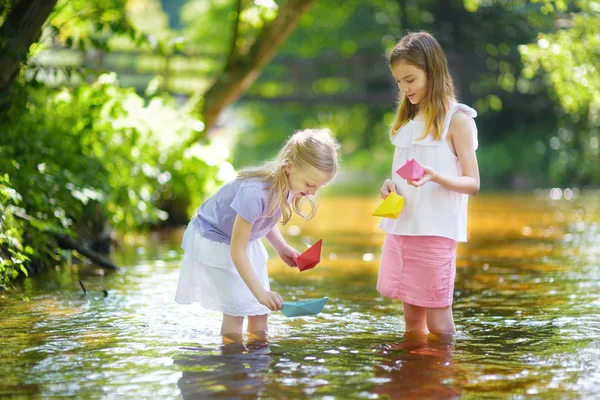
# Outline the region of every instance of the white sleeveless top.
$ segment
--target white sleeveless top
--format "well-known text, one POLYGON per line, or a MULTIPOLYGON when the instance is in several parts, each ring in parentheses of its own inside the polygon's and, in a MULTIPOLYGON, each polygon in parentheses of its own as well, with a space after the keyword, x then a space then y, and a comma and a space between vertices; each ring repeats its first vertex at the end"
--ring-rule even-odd
MULTIPOLYGON (((450 176, 463 176, 458 158, 449 148, 446 140, 452 116, 459 110, 466 112, 471 118, 476 118, 477 112, 473 109, 461 103, 452 106, 445 118, 441 140, 433 140, 430 135, 421 140, 425 126, 425 120, 411 120, 399 129, 397 133, 391 140, 395 147, 392 169, 392 179, 398 191, 405 199, 404 207, 397 219, 383 218, 379 227, 386 232, 392 234, 412 236, 440 236, 449 238, 465 243, 467 239, 467 214, 468 196, 445 188, 435 182, 428 182, 419 188, 409 185, 406 180, 394 172, 409 159, 413 159, 423 166, 428 166, 441 173, 450 176)), ((477 150, 477 129, 473 120, 475 148, 477 150)))

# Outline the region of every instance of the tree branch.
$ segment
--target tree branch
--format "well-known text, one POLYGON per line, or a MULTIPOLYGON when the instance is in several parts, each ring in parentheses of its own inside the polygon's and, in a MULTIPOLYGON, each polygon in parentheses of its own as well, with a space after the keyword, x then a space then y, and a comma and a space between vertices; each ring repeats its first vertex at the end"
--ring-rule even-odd
MULTIPOLYGON (((88 258, 94 263, 104 268, 115 270, 119 270, 120 268, 114 264, 106 257, 90 249, 86 246, 78 242, 74 239, 52 228, 46 228, 45 231, 53 236, 57 240, 57 244, 62 248, 68 250, 75 250, 84 256, 88 258)), ((18 211, 13 211, 13 215, 27 221, 31 224, 35 219, 24 212, 16 210, 18 211)))
POLYGON ((240 16, 242 7, 242 0, 237 0, 235 25, 234 24, 229 57, 227 59, 227 64, 231 63, 234 58, 236 54, 237 46, 237 41, 239 29, 240 16))
POLYGON ((205 129, 192 139, 190 145, 201 138, 214 126, 220 113, 225 107, 238 99, 251 85, 257 79, 265 65, 269 63, 276 54, 278 50, 296 28, 300 18, 314 0, 287 0, 280 8, 276 18, 268 24, 263 27, 246 55, 236 55, 228 61, 224 69, 213 84, 205 93, 202 100, 195 106, 204 117, 205 129))
POLYGON ((77 242, 72 238, 68 236, 64 235, 54 234, 60 247, 64 249, 71 250, 69 249, 75 250, 79 253, 88 258, 94 263, 104 268, 115 270, 119 270, 119 267, 114 264, 106 257, 100 254, 93 251, 86 246, 82 244, 77 242))

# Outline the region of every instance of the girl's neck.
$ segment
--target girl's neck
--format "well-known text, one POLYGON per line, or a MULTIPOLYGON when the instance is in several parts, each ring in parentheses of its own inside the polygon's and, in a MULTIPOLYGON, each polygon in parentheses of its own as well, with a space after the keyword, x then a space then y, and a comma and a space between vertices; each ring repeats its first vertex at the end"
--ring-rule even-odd
POLYGON ((414 115, 413 119, 418 120, 422 120, 426 117, 425 116, 423 109, 419 109, 419 107, 418 106, 416 112, 414 115))

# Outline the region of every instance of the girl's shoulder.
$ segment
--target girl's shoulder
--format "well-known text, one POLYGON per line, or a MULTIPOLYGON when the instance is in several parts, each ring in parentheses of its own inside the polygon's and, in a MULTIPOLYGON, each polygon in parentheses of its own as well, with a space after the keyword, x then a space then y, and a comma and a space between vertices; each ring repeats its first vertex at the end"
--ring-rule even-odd
POLYGON ((242 178, 237 180, 236 185, 234 191, 236 196, 240 196, 248 198, 252 198, 258 201, 267 203, 269 196, 269 190, 271 187, 271 183, 263 180, 259 178, 242 178))
POLYGON ((257 178, 234 178, 221 186, 218 191, 210 197, 219 200, 228 201, 231 199, 236 197, 241 194, 252 197, 253 196, 260 196, 263 192, 267 194, 268 190, 269 184, 257 178))
POLYGON ((465 140, 472 141, 475 149, 478 149, 477 128, 474 119, 477 115, 476 110, 463 104, 457 103, 451 109, 450 115, 447 117, 446 126, 444 130, 443 137, 450 135, 453 141, 458 140, 460 141, 465 140))
POLYGON ((451 104, 449 111, 446 118, 450 117, 451 119, 458 118, 462 118, 466 117, 473 118, 477 117, 477 111, 474 109, 464 104, 460 103, 451 104))
POLYGON ((456 103, 451 105, 450 109, 446 117, 446 129, 450 125, 454 126, 455 125, 471 124, 473 120, 478 116, 476 110, 464 104, 460 103, 456 103))
POLYGON ((269 189, 271 185, 270 182, 263 180, 259 178, 237 178, 236 182, 238 189, 245 189, 247 188, 259 190, 269 189))
POLYGON ((444 126, 443 130, 442 137, 446 136, 449 130, 457 128, 474 126, 474 119, 477 115, 476 110, 464 104, 460 103, 451 104, 450 108, 445 118, 444 126))

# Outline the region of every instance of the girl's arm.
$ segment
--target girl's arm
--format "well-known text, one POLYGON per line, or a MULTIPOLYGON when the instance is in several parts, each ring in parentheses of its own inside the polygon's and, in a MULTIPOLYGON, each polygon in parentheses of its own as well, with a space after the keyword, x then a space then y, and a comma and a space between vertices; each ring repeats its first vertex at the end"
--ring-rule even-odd
POLYGON ((237 214, 233 227, 231 243, 231 256, 235 266, 240 275, 252 293, 260 303, 266 306, 272 311, 280 310, 282 299, 279 294, 265 290, 252 266, 246 253, 252 229, 252 225, 237 214))
POLYGON ((279 253, 280 250, 285 246, 287 246, 287 243, 281 234, 278 226, 276 224, 273 228, 265 237, 269 242, 274 249, 279 253))
POLYGON ((462 169, 462 176, 458 177, 454 177, 439 173, 431 168, 423 166, 426 173, 424 177, 417 181, 408 181, 408 183, 416 186, 420 186, 429 181, 436 182, 447 189, 473 196, 479 192, 480 186, 480 179, 477 159, 475 152, 474 128, 471 118, 462 112, 458 112, 453 115, 449 134, 462 169))
POLYGON ((279 255, 282 260, 288 265, 293 267, 297 266, 293 258, 298 256, 301 253, 289 246, 281 234, 279 228, 276 224, 273 228, 265 237, 271 245, 279 255))

